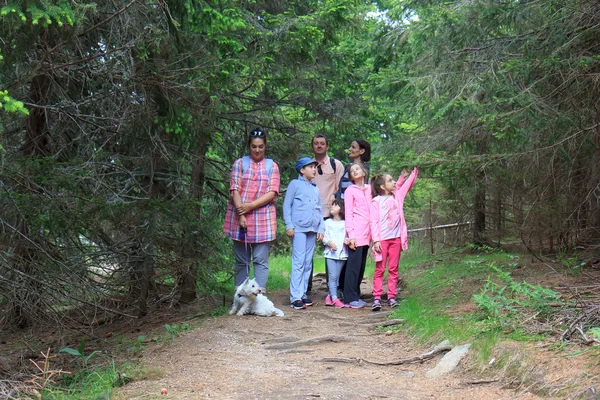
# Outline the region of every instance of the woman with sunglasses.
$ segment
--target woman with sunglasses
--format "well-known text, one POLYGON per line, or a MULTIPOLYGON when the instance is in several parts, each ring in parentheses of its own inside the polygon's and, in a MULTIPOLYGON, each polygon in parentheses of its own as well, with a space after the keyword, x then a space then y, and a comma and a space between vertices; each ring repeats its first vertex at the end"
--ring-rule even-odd
POLYGON ((235 261, 235 275, 234 282, 236 289, 250 274, 250 260, 252 260, 254 271, 254 277, 265 294, 268 275, 268 260, 270 244, 276 238, 276 213, 274 201, 279 192, 280 178, 279 167, 273 160, 264 157, 267 145, 266 133, 258 128, 250 132, 248 140, 249 155, 236 160, 233 165, 230 177, 230 201, 228 207, 223 230, 233 241, 235 261))

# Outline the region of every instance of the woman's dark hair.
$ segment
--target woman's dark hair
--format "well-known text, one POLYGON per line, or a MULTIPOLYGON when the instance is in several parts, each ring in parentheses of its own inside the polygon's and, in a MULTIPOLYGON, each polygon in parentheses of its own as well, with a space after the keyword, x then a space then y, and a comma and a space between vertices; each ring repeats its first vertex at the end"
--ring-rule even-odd
POLYGON ((332 207, 333 205, 337 205, 341 208, 340 209, 339 215, 342 220, 345 220, 345 210, 344 201, 341 199, 334 199, 332 203, 332 207))
POLYGON ((368 162, 370 159, 371 147, 369 142, 364 139, 360 138, 356 139, 353 140, 357 142, 357 143, 361 149, 365 150, 363 154, 362 153, 360 157, 362 162, 368 162))
POLYGON ((265 146, 267 143, 266 132, 263 130, 257 127, 249 133, 247 145, 250 146, 252 140, 257 138, 259 139, 263 139, 265 146))
POLYGON ((374 176, 371 180, 371 183, 372 197, 376 197, 378 195, 384 195, 385 191, 380 187, 385 184, 385 178, 386 174, 381 174, 383 175, 378 175, 374 176))

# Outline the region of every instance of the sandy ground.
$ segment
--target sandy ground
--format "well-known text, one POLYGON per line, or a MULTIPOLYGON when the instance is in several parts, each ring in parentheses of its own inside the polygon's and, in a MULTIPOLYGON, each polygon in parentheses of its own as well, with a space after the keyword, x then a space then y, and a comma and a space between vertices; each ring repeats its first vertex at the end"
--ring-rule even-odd
POLYGON ((292 310, 287 304, 287 291, 268 294, 274 303, 285 312, 285 317, 225 316, 207 319, 200 327, 179 336, 173 343, 148 349, 140 360, 147 367, 159 369, 166 374, 160 379, 133 382, 119 389, 113 398, 121 399, 390 399, 540 399, 526 391, 507 388, 506 382, 477 383, 481 380, 462 365, 444 378, 430 379, 424 374, 436 365, 443 353, 426 362, 403 365, 376 365, 365 363, 330 362, 325 359, 360 359, 369 361, 386 362, 421 355, 432 348, 420 346, 401 334, 386 332, 389 328, 379 329, 372 323, 385 320, 391 311, 386 307, 378 314, 368 308, 357 310, 324 307, 324 292, 314 296, 315 305, 305 310, 292 310), (167 390, 167 395, 160 395, 162 388, 167 390))

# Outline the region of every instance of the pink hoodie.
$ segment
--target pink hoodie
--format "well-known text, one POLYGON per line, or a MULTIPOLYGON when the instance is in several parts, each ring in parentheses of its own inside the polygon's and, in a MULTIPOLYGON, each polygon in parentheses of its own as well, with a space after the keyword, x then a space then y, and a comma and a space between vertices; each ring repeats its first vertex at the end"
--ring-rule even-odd
POLYGON ((348 239, 356 239, 356 246, 362 246, 369 245, 371 237, 370 232, 370 205, 372 197, 370 185, 365 185, 363 189, 353 184, 348 187, 344 193, 345 214, 346 228, 348 239))
MULTIPOLYGON (((395 190, 393 191, 394 199, 395 199, 400 220, 400 225, 399 230, 401 241, 402 251, 407 250, 408 248, 408 232, 406 223, 404 218, 403 207, 405 197, 415 184, 418 174, 418 168, 414 168, 410 175, 406 180, 401 176, 398 179, 395 190)), ((381 202, 377 200, 382 196, 377 196, 371 203, 370 214, 371 218, 370 223, 373 241, 380 241, 383 239, 390 239, 382 236, 389 230, 381 226, 381 202)))

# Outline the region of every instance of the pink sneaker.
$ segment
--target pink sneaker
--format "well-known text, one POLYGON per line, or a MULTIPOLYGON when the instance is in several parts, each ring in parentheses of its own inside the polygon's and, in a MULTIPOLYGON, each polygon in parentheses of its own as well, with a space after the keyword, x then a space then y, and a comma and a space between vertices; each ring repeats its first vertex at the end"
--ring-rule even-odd
POLYGON ((334 302, 332 300, 330 295, 327 295, 325 301, 325 306, 334 306, 334 302))
POLYGON ((342 300, 336 299, 330 304, 336 308, 344 308, 348 307, 341 301, 342 300))

